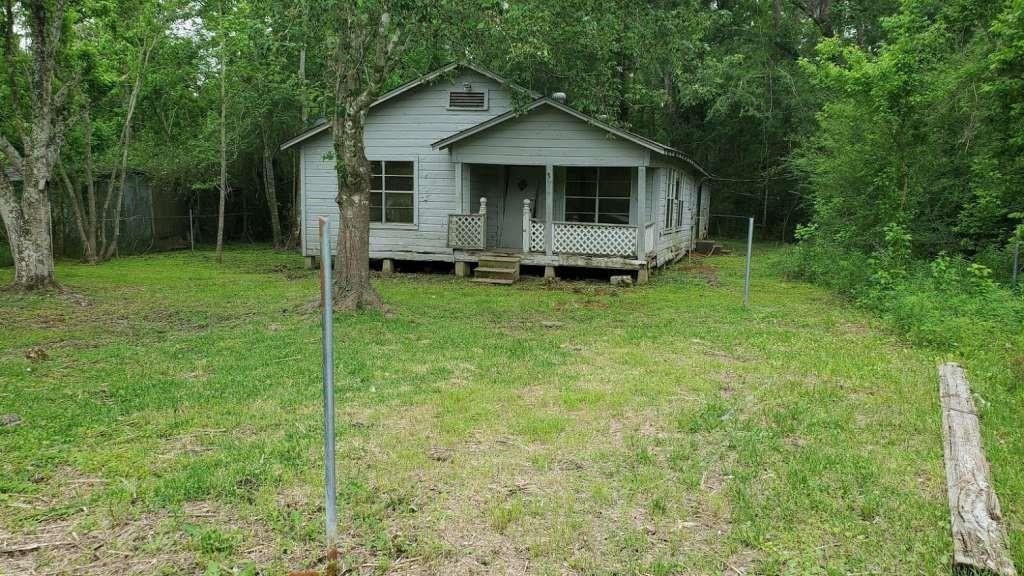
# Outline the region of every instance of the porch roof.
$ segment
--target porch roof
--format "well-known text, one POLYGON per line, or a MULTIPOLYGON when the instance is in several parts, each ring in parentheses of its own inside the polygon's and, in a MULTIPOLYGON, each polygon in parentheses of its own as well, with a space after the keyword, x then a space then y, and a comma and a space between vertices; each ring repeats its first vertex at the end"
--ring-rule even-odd
POLYGON ((708 174, 702 167, 679 150, 626 130, 613 126, 548 97, 539 97, 523 109, 514 109, 473 126, 433 143, 432 147, 439 150, 446 149, 461 141, 500 125, 508 121, 528 114, 543 107, 549 107, 574 117, 590 125, 664 156, 681 160, 691 166, 701 174, 707 176, 708 174))

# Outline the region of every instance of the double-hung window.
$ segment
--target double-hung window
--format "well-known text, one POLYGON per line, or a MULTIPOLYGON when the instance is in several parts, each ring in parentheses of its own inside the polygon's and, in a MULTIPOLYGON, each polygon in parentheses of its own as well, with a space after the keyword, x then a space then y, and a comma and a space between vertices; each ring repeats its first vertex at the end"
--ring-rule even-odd
POLYGON ((681 175, 677 177, 677 182, 679 183, 677 191, 677 200, 678 210, 676 222, 676 227, 681 228, 685 225, 686 200, 689 196, 689 192, 686 187, 681 175))
POLYGON ((619 224, 629 224, 631 180, 631 172, 629 168, 569 167, 566 171, 565 196, 565 220, 571 222, 585 222, 619 224))
POLYGON ((680 179, 678 175, 675 171, 670 171, 669 176, 668 191, 667 191, 664 228, 668 230, 676 228, 681 215, 679 199, 680 195, 680 179))
POLYGON ((370 221, 378 223, 414 224, 415 169, 412 161, 386 161, 371 161, 371 186, 370 221))

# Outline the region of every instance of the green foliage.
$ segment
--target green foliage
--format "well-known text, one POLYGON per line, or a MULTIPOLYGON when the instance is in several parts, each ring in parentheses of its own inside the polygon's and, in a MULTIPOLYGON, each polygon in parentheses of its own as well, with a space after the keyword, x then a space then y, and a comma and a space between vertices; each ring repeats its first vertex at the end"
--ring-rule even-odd
POLYGON ((994 3, 965 0, 942 2, 905 0, 897 14, 883 21, 888 40, 877 52, 832 39, 819 44, 816 55, 802 63, 811 81, 829 96, 818 116, 818 130, 804 139, 791 164, 803 178, 814 207, 813 219, 820 235, 841 249, 870 254, 883 247, 890 222, 899 222, 910 235, 913 256, 928 259, 946 251, 972 255, 1004 246, 1017 222, 1011 215, 1024 207, 1024 125, 1021 121, 1024 56, 1021 2, 994 3))

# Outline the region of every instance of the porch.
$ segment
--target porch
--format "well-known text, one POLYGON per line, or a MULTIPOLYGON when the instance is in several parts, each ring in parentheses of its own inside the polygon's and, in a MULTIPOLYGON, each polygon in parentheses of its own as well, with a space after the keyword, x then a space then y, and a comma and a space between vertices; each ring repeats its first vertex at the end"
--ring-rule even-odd
POLYGON ((637 270, 646 270, 655 246, 655 225, 653 221, 653 186, 645 166, 619 167, 497 165, 493 164, 456 164, 456 191, 463 211, 448 217, 448 246, 453 249, 455 262, 476 262, 494 255, 516 255, 523 265, 552 267, 565 266, 637 270))

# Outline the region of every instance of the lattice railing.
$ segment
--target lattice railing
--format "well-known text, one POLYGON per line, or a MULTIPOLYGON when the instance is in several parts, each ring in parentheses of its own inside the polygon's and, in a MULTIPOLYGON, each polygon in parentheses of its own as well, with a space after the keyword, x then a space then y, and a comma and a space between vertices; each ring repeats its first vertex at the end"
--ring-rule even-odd
POLYGON ((553 251, 559 253, 586 255, 632 257, 636 255, 638 228, 634 226, 590 223, 568 222, 554 222, 553 251))
POLYGON ((545 243, 545 222, 537 220, 532 220, 530 226, 530 234, 529 251, 534 252, 545 252, 546 248, 545 243))
POLYGON ((450 214, 448 222, 448 246, 452 248, 469 249, 485 249, 485 214, 450 214))

